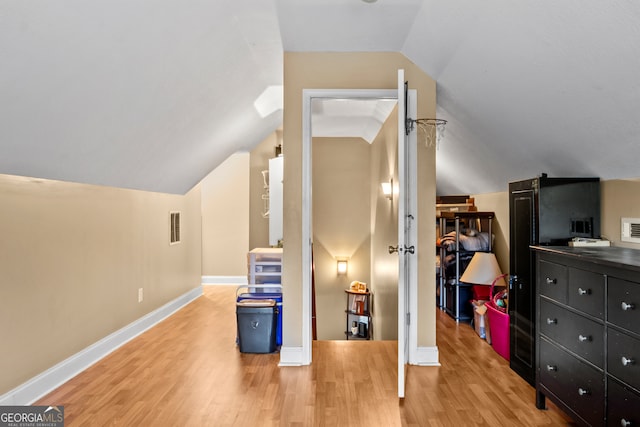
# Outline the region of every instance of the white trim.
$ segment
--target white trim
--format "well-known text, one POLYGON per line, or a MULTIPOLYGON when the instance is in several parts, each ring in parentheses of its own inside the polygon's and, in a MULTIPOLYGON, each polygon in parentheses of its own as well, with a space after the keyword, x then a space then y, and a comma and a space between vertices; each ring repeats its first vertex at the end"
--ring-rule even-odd
POLYGON ((431 347, 418 347, 416 351, 416 360, 411 364, 422 366, 441 366, 439 360, 439 352, 437 346, 431 347))
POLYGON ((201 281, 202 285, 226 285, 230 284, 235 285, 248 285, 248 280, 246 275, 244 276, 202 276, 201 281))
POLYGON ((305 358, 304 360, 303 356, 304 352, 303 347, 286 347, 282 346, 280 350, 280 359, 279 366, 298 366, 307 365, 310 363, 304 363, 305 358))
MULTIPOLYGON (((302 224, 301 261, 302 283, 302 348, 301 361, 304 366, 312 363, 312 333, 311 329, 312 303, 311 293, 312 275, 312 245, 313 241, 312 218, 312 140, 312 132, 311 128, 312 122, 312 108, 311 103, 315 91, 304 89, 303 93, 302 118, 303 123, 302 148, 302 224)), ((281 364, 283 358, 281 353, 281 364)))
POLYGON ((399 183, 398 212, 398 247, 414 246, 414 253, 410 253, 399 251, 398 256, 399 267, 398 310, 398 396, 403 399, 406 382, 406 364, 412 364, 418 359, 417 352, 417 331, 419 322, 417 301, 418 293, 418 261, 420 254, 420 246, 418 240, 419 216, 418 207, 417 174, 418 174, 416 129, 406 136, 405 129, 405 117, 415 118, 417 114, 417 90, 411 89, 405 93, 405 79, 404 70, 398 69, 398 179, 399 183))
POLYGON ((397 139, 398 208, 397 239, 398 284, 397 291, 398 314, 397 325, 398 353, 397 360, 398 398, 405 398, 406 368, 409 357, 408 344, 409 321, 407 317, 411 315, 408 306, 409 295, 408 286, 411 282, 411 273, 410 269, 413 263, 409 255, 402 250, 411 244, 410 236, 411 226, 408 215, 414 213, 410 211, 408 190, 410 183, 406 179, 409 172, 407 162, 408 139, 403 125, 407 116, 406 105, 404 70, 399 68, 397 87, 397 112, 398 116, 397 139))
MULTIPOLYGON (((312 191, 311 178, 312 174, 311 135, 311 102, 313 98, 360 99, 397 99, 397 89, 303 89, 302 99, 302 186, 301 249, 302 253, 301 260, 302 282, 301 320, 302 330, 301 365, 307 365, 312 362, 311 307, 311 276, 312 272, 311 263, 312 229, 312 191)), ((283 358, 281 349, 281 363, 283 363, 283 358)))
POLYGON ((126 343, 154 326, 202 295, 202 287, 198 286, 161 307, 153 311, 57 364, 10 391, 0 397, 0 406, 11 405, 29 405, 55 389, 97 362, 126 343))
MULTIPOLYGON (((415 218, 415 222, 414 226, 410 228, 410 245, 414 245, 415 249, 415 253, 411 255, 411 260, 409 270, 410 277, 408 291, 408 308, 411 318, 411 322, 408 333, 408 345, 409 351, 407 363, 412 364, 413 360, 417 360, 418 342, 419 308, 418 310, 418 282, 419 278, 418 269, 418 260, 420 256, 420 243, 418 239, 420 226, 420 219, 418 192, 418 155, 417 130, 410 133, 409 138, 407 163, 410 172, 409 177, 408 189, 409 193, 408 198, 410 202, 410 213, 415 218)), ((418 95, 416 89, 409 89, 408 93, 409 97, 407 116, 412 118, 417 117, 417 99, 418 95)))

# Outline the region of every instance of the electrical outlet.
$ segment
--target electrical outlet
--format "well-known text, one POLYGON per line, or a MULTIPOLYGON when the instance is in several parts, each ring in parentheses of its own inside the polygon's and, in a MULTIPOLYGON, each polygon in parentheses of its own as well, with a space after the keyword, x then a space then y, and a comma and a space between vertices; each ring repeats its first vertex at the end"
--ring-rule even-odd
POLYGON ((143 288, 139 288, 138 291, 138 301, 140 304, 143 300, 143 288))

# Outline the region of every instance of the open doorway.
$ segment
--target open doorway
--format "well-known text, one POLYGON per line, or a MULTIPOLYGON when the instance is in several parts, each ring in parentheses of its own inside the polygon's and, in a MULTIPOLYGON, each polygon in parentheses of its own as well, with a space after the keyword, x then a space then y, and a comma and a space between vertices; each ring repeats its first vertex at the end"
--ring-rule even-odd
POLYGON ((313 241, 317 337, 321 340, 337 340, 365 338, 397 340, 398 289, 398 257, 388 253, 388 246, 398 243, 397 222, 398 206, 392 195, 383 195, 381 183, 397 182, 397 99, 345 99, 313 98, 312 103, 312 193, 313 241), (373 296, 369 316, 349 316, 344 312, 349 310, 346 291, 354 281, 366 283, 373 296), (356 337, 350 333, 350 321, 357 321, 361 329, 356 337), (347 262, 346 272, 338 273, 337 266, 338 260, 347 262))
MULTIPOLYGON (((398 70, 398 90, 355 90, 351 91, 303 90, 302 193, 302 260, 303 278, 302 288, 303 308, 302 328, 303 336, 302 358, 305 363, 311 363, 311 291, 313 240, 312 227, 312 102, 313 98, 358 99, 397 99, 397 115, 396 138, 389 138, 386 153, 397 153, 397 172, 389 179, 398 181, 398 197, 391 200, 398 200, 397 228, 397 246, 388 241, 380 246, 373 246, 378 250, 388 247, 388 255, 396 251, 398 262, 398 279, 395 285, 397 296, 397 315, 396 319, 398 347, 398 396, 404 398, 404 389, 406 366, 417 352, 416 316, 417 312, 417 265, 416 261, 418 214, 416 209, 417 193, 417 179, 415 135, 406 130, 404 125, 407 121, 406 111, 409 106, 409 113, 416 114, 416 91, 408 91, 403 70, 398 70), (413 312, 414 326, 409 327, 413 312)), ((376 265, 376 260, 372 260, 372 265, 376 265)))

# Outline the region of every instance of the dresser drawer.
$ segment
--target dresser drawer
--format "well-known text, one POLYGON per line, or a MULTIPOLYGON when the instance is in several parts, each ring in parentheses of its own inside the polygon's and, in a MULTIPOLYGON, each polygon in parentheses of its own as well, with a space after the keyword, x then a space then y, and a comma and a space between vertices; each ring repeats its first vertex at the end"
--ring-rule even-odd
POLYGON ((591 425, 602 425, 604 417, 604 400, 605 392, 603 372, 577 359, 565 351, 544 339, 540 339, 539 375, 540 383, 566 404, 591 425))
POLYGON ((623 333, 615 331, 610 328, 608 334, 607 358, 608 372, 622 381, 640 390, 640 340, 623 333))
POLYGON ((599 318, 604 318, 605 294, 605 276, 600 274, 573 268, 569 268, 568 305, 574 308, 599 318))
POLYGON ((609 277, 608 282, 608 298, 607 302, 608 314, 608 321, 626 329, 640 334, 640 283, 632 282, 613 277, 609 277))
POLYGON ((538 264, 538 285, 539 293, 557 301, 562 303, 566 303, 567 285, 567 267, 563 265, 558 264, 542 260, 540 260, 538 264))
POLYGON ((599 367, 604 368, 604 325, 591 320, 569 311, 564 308, 541 298, 540 305, 540 312, 539 327, 540 333, 546 336, 560 345, 567 348, 599 367))
POLYGON ((607 378, 608 399, 607 418, 607 426, 640 426, 640 396, 611 378, 607 378))

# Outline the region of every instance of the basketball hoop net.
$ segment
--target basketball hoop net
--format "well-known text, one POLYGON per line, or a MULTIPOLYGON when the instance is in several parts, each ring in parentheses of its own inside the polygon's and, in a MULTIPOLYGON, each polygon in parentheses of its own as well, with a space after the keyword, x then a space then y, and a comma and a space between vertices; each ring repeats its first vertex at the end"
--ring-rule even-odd
POLYGON ((418 132, 423 135, 426 147, 430 147, 434 146, 438 149, 440 142, 444 139, 445 127, 447 121, 443 119, 432 119, 428 118, 420 119, 413 119, 407 118, 407 127, 409 132, 414 129, 414 125, 417 125, 418 132))

